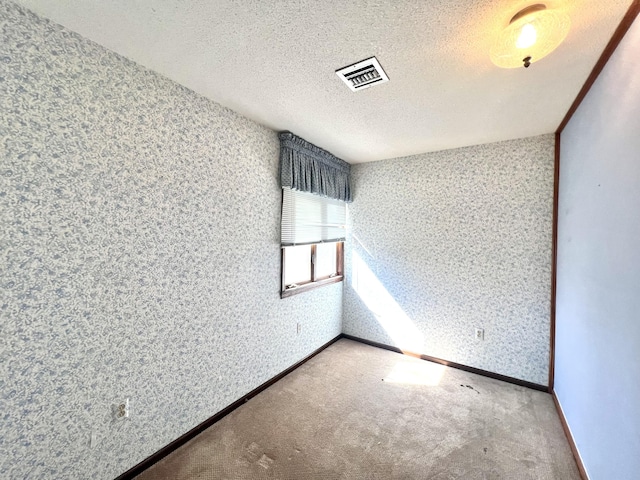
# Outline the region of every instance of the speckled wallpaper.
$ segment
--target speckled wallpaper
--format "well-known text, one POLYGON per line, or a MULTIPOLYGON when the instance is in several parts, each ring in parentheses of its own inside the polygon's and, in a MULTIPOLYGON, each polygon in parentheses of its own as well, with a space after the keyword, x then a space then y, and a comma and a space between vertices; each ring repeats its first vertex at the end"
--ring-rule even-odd
POLYGON ((530 138, 424 154, 400 159, 356 165, 352 167, 354 202, 349 206, 350 234, 347 245, 347 282, 345 286, 343 329, 345 333, 543 385, 548 382, 554 142, 552 134, 530 138), (475 339, 475 328, 484 329, 484 340, 475 339))
POLYGON ((0 479, 112 479, 340 333, 342 308, 342 284, 337 284, 302 295, 280 300, 280 189, 278 183, 278 141, 275 133, 6 0, 0 0, 0 429, 0 479), (129 397, 130 418, 114 421, 112 406, 129 397))

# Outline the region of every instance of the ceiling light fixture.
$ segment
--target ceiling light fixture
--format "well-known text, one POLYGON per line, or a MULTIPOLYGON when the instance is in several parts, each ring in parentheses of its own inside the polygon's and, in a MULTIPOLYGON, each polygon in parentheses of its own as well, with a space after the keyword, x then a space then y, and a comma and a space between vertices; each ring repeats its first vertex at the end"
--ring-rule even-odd
POLYGON ((565 13, 554 9, 547 9, 546 4, 535 4, 521 10, 512 17, 508 26, 504 28, 491 50, 490 55, 492 62, 499 67, 506 68, 516 68, 522 66, 528 68, 530 64, 542 59, 558 47, 567 36, 570 26, 570 19, 565 13))

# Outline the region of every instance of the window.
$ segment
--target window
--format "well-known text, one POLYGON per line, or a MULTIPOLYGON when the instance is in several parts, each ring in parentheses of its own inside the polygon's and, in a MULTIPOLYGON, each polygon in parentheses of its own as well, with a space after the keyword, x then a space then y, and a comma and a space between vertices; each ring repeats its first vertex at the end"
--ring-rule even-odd
POLYGON ((282 219, 282 279, 281 294, 283 298, 321 286, 342 281, 343 275, 344 242, 346 217, 346 207, 344 202, 304 192, 295 191, 288 188, 283 188, 282 219))

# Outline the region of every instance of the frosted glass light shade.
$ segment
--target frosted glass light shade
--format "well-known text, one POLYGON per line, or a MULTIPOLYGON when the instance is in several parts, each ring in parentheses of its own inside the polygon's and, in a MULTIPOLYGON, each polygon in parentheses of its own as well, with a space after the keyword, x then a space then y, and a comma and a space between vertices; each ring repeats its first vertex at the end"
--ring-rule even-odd
POLYGON ((562 12, 555 10, 548 10, 541 5, 541 9, 522 16, 516 15, 510 24, 503 30, 490 52, 491 61, 500 68, 516 68, 533 63, 545 57, 559 46, 568 34, 570 26, 570 18, 562 12), (527 57, 531 58, 526 62, 527 57))

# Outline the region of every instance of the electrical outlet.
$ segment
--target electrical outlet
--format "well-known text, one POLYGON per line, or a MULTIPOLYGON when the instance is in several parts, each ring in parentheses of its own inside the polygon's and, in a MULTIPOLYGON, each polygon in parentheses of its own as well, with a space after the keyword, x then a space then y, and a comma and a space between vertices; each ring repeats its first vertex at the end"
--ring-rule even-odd
POLYGON ((475 331, 475 338, 478 340, 484 340, 484 329, 478 328, 476 328, 475 331))
POLYGON ((299 335, 301 332, 301 323, 298 322, 297 325, 297 334, 299 335))
POLYGON ((129 405, 129 399, 127 398, 123 402, 118 405, 117 404, 116 414, 116 418, 118 419, 129 418, 129 412, 130 414, 129 405))

